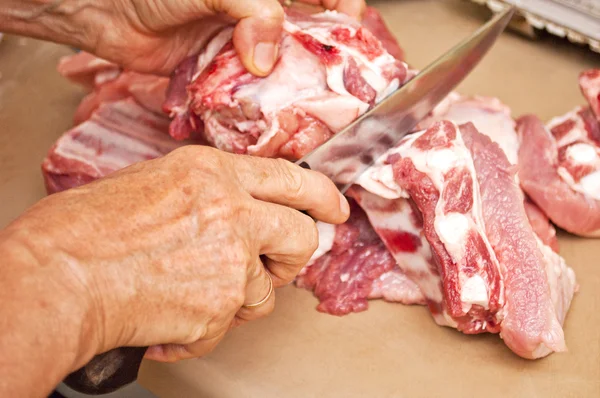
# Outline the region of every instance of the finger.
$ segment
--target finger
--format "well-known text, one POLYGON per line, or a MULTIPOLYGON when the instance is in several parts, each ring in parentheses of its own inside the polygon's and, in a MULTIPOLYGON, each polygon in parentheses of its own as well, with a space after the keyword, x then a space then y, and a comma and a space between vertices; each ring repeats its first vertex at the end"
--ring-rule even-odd
POLYGON ((266 264, 275 288, 286 285, 292 281, 309 260, 318 246, 318 232, 315 222, 309 217, 297 211, 284 206, 271 203, 263 202, 257 208, 253 215, 250 226, 254 232, 254 236, 260 248, 260 254, 267 257, 266 264))
POLYGON ((236 317, 243 321, 252 321, 268 315, 273 311, 275 303, 275 293, 274 295, 272 280, 260 259, 257 259, 255 266, 250 267, 248 281, 246 289, 246 296, 244 304, 237 313, 236 317), (257 306, 249 307, 244 306, 251 305, 264 301, 267 297, 266 301, 257 306))
POLYGON ((306 210, 313 218, 327 223, 338 224, 345 222, 350 214, 348 201, 338 190, 333 182, 322 174, 311 170, 304 169, 290 162, 280 159, 266 159, 247 156, 241 157, 234 157, 236 173, 243 188, 255 198, 263 201, 275 203, 301 210, 306 210))
POLYGON ((326 9, 331 10, 335 10, 339 12, 344 13, 348 15, 356 18, 360 18, 363 14, 366 8, 366 2, 363 0, 301 0, 301 2, 309 4, 322 6, 326 9))
POLYGON ((223 12, 239 21, 233 33, 233 43, 245 67, 253 74, 264 77, 270 73, 277 58, 278 46, 281 36, 284 14, 281 4, 276 0, 256 0, 248 1, 226 0, 217 0, 211 3, 214 12, 223 12))
POLYGON ((220 343, 228 330, 224 330, 222 333, 212 338, 199 340, 193 343, 185 345, 175 344, 167 344, 152 346, 148 348, 144 357, 146 359, 162 362, 166 362, 171 363, 186 359, 196 358, 204 356, 213 351, 216 346, 220 343))

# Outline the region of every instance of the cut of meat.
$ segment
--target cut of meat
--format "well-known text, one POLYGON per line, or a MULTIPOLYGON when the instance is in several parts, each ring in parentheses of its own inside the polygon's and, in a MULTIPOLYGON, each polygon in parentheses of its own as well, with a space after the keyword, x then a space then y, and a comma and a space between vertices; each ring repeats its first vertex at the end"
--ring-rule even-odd
POLYGON ((445 120, 452 121, 459 125, 470 122, 474 124, 478 131, 488 136, 502 148, 511 164, 517 164, 519 143, 516 131, 516 124, 512 117, 510 108, 495 97, 473 96, 463 96, 457 93, 451 93, 436 107, 428 117, 419 123, 417 130, 423 130, 429 127, 435 122, 445 120))
POLYGON ((174 88, 170 89, 165 109, 175 118, 170 133, 176 139, 188 137, 193 129, 201 129, 207 141, 216 147, 230 152, 291 159, 297 159, 318 146, 404 83, 410 76, 407 66, 390 55, 374 35, 351 18, 334 12, 327 12, 310 16, 288 10, 280 46, 279 58, 272 73, 267 78, 258 78, 245 70, 230 41, 225 41, 231 33, 218 35, 209 45, 208 53, 201 54, 198 64, 188 61, 174 75, 174 88), (184 78, 193 76, 185 97, 182 89, 184 78), (214 53, 209 64, 205 61, 214 53))
POLYGON ((545 356, 554 351, 562 351, 566 350, 562 325, 574 293, 577 289, 574 273, 558 255, 541 243, 534 233, 526 217, 522 200, 515 178, 515 169, 509 163, 503 152, 485 136, 477 132, 473 125, 464 125, 460 131, 466 146, 469 150, 473 159, 481 196, 483 217, 485 221, 486 233, 501 267, 505 292, 505 303, 500 333, 506 344, 517 354, 526 358, 537 358, 545 356))
POLYGON ((57 68, 59 73, 64 77, 79 85, 91 90, 98 85, 116 78, 121 73, 121 68, 117 65, 108 61, 99 58, 91 54, 84 52, 80 52, 73 55, 64 57, 60 60, 57 68))
POLYGON ((133 97, 138 103, 154 113, 162 114, 162 105, 166 96, 166 90, 169 83, 169 79, 151 75, 147 75, 130 72, 123 72, 113 80, 108 81, 96 86, 96 88, 82 100, 74 116, 74 123, 79 124, 90 118, 93 112, 103 103, 112 102, 130 97, 133 97))
POLYGON ((543 243, 551 248, 554 252, 559 253, 559 243, 556 234, 556 230, 549 220, 545 213, 533 202, 526 196, 524 203, 526 215, 534 231, 538 237, 543 243))
POLYGON ((378 38, 381 42, 386 51, 398 60, 404 61, 404 52, 396 39, 389 30, 379 12, 374 7, 367 7, 363 16, 361 23, 366 28, 378 38))
POLYGON ((600 124, 598 120, 600 112, 598 97, 600 90, 600 70, 589 70, 581 73, 579 82, 581 90, 589 103, 590 107, 579 107, 563 116, 552 119, 546 127, 534 116, 525 116, 519 120, 519 129, 521 148, 519 152, 520 176, 524 190, 531 198, 550 218, 555 224, 574 234, 591 237, 600 237, 600 124))
POLYGON ((400 149, 401 159, 394 163, 394 175, 400 186, 408 192, 423 216, 423 227, 425 235, 432 248, 433 254, 440 271, 444 295, 444 306, 454 326, 465 333, 497 332, 502 319, 500 311, 504 304, 504 289, 500 272, 500 265, 486 236, 480 193, 476 185, 477 177, 473 161, 456 126, 450 122, 437 122, 424 132, 417 133, 407 139, 400 149))
POLYGON ((394 163, 394 174, 400 186, 406 189, 423 214, 425 234, 431 246, 442 277, 445 304, 458 329, 468 333, 485 331, 499 332, 506 343, 515 353, 526 358, 538 358, 565 349, 564 338, 561 323, 567 308, 554 304, 570 302, 576 288, 573 271, 562 262, 558 272, 561 276, 561 283, 556 282, 556 275, 548 275, 548 259, 544 256, 556 256, 550 249, 543 252, 539 247, 545 247, 534 234, 525 212, 522 195, 514 178, 515 170, 502 150, 486 136, 478 132, 471 123, 458 128, 452 122, 439 122, 426 131, 407 138, 400 151, 402 158, 394 163))
POLYGON ((122 70, 115 65, 87 53, 82 52, 74 55, 63 57, 60 62, 58 69, 61 74, 68 79, 87 88, 92 90, 80 103, 74 117, 74 124, 79 124, 90 118, 92 114, 102 103, 115 101, 132 97, 142 106, 158 114, 163 114, 162 107, 166 97, 166 91, 169 84, 168 78, 122 70))
MULTIPOLYGON (((516 123, 512 118, 510 108, 496 98, 479 96, 466 97, 456 93, 452 93, 437 106, 428 117, 419 123, 418 129, 422 130, 427 128, 437 121, 448 120, 460 125, 471 121, 477 129, 499 145, 506 155, 511 164, 517 165, 518 159, 519 140, 516 130, 516 123)), ((554 251, 558 252, 558 241, 556 237, 556 231, 549 221, 548 217, 530 200, 525 196, 525 209, 535 232, 545 244, 549 245, 554 251)))
MULTIPOLYGON (((529 196, 550 218, 555 224, 564 229, 575 234, 587 236, 598 236, 600 232, 600 201, 574 189, 564 178, 569 174, 565 172, 561 173, 561 168, 568 171, 569 156, 567 152, 568 148, 577 148, 577 143, 568 139, 568 135, 576 135, 570 132, 557 139, 557 135, 561 134, 564 123, 555 125, 553 132, 549 131, 537 117, 531 115, 522 117, 518 121, 518 131, 520 135, 521 143, 519 154, 519 174, 522 187, 529 196), (564 142, 571 142, 567 145, 567 150, 561 151, 559 146, 564 142)), ((589 157, 593 158, 598 155, 595 149, 589 157)))
POLYGON ((335 232, 332 237, 321 234, 321 251, 295 280, 298 286, 314 291, 320 302, 317 308, 320 311, 335 315, 343 315, 353 312, 365 311, 368 307, 368 299, 381 298, 391 301, 407 304, 423 304, 424 300, 418 288, 398 267, 392 256, 371 227, 364 213, 356 204, 351 202, 351 218, 344 225, 334 226, 321 225, 321 229, 328 228, 335 232))
POLYGON ((48 193, 53 193, 79 186, 105 176, 134 163, 159 157, 186 143, 173 141, 166 133, 169 125, 169 118, 159 116, 143 108, 130 98, 122 101, 102 104, 90 119, 67 132, 53 145, 43 163, 42 168, 45 182, 48 193))

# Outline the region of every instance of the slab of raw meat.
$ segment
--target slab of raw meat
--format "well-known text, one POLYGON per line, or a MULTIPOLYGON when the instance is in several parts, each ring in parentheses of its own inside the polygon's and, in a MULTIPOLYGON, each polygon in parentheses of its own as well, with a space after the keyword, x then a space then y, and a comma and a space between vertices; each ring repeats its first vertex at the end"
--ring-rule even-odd
POLYGON ((174 86, 169 92, 165 108, 174 119, 170 134, 176 138, 186 138, 194 128, 200 129, 209 143, 225 151, 271 157, 297 159, 322 143, 407 81, 411 74, 406 65, 393 57, 373 34, 351 18, 335 12, 308 15, 288 10, 280 45, 279 58, 273 72, 266 78, 255 77, 244 69, 230 41, 231 30, 225 30, 210 43, 206 53, 201 54, 197 64, 190 60, 181 65, 173 76, 174 86), (193 80, 187 86, 187 93, 182 90, 184 79, 190 76, 193 80))
POLYGON ((120 74, 122 69, 117 65, 111 62, 107 61, 85 52, 80 52, 73 55, 63 57, 59 61, 57 68, 58 72, 64 77, 75 83, 80 85, 90 90, 96 86, 103 83, 114 79, 120 74))
MULTIPOLYGON (((464 96, 457 93, 452 93, 441 102, 431 113, 428 117, 419 123, 418 129, 422 130, 427 128, 437 121, 448 120, 460 125, 469 122, 474 124, 478 131, 488 136, 493 141, 499 145, 506 155, 511 164, 517 165, 518 159, 519 140, 516 130, 516 123, 512 117, 510 108, 497 98, 481 96, 464 96)), ((534 230, 540 239, 558 253, 559 247, 556 231, 543 211, 524 195, 525 209, 534 230)))
POLYGON ((424 132, 414 134, 403 143, 393 164, 394 175, 399 185, 408 192, 423 215, 425 236, 430 244, 442 278, 445 308, 456 327, 466 333, 499 332, 506 343, 516 354, 528 358, 536 358, 566 349, 561 323, 576 288, 574 274, 557 255, 537 238, 526 216, 522 196, 515 178, 516 168, 511 165, 503 151, 485 135, 479 133, 472 124, 463 125, 460 129, 452 122, 438 122, 424 132))
POLYGON ((598 189, 599 183, 594 183, 594 177, 598 172, 598 148, 588 142, 567 141, 568 135, 581 137, 581 125, 577 121, 581 121, 581 113, 571 113, 572 117, 564 122, 556 125, 552 130, 547 129, 539 119, 532 115, 521 117, 518 122, 518 130, 521 137, 519 172, 522 187, 531 198, 550 218, 558 226, 574 234, 591 237, 600 235, 600 201, 594 197, 593 192, 598 189), (556 138, 566 125, 574 127, 563 137, 564 141, 556 138), (592 179, 575 178, 580 170, 592 179), (587 187, 591 194, 584 193, 587 187))
POLYGON ((149 111, 129 98, 120 101, 101 104, 88 120, 65 133, 50 149, 42 165, 42 169, 47 190, 49 194, 76 187, 100 178, 134 163, 159 157, 186 143, 173 140, 167 134, 169 119, 149 111))
POLYGON ((169 84, 168 78, 122 70, 111 63, 84 52, 82 52, 69 56, 63 57, 60 61, 58 69, 62 75, 73 82, 92 90, 81 102, 74 115, 74 124, 79 124, 90 118, 92 114, 102 103, 115 101, 132 97, 142 106, 158 114, 163 114, 162 106, 166 98, 166 91, 169 84))
POLYGON ((388 53, 398 60, 404 61, 405 54, 394 35, 389 30, 380 13, 374 7, 367 7, 362 19, 361 24, 377 37, 388 53))
POLYGON ((600 91, 600 70, 588 70, 580 75, 580 87, 591 107, 578 107, 565 115, 553 119, 545 126, 534 116, 526 116, 520 119, 519 128, 521 147, 519 152, 520 176, 524 190, 531 198, 550 218, 558 226, 574 234, 590 237, 600 237, 600 132, 598 95, 600 91))
POLYGON ((346 223, 338 226, 319 223, 320 235, 320 248, 309 264, 296 279, 296 284, 301 287, 312 290, 321 303, 316 308, 320 311, 339 316, 354 312, 365 311, 368 307, 368 299, 382 298, 388 301, 398 302, 406 304, 424 304, 424 299, 418 288, 398 267, 394 259, 371 226, 365 214, 355 203, 351 201, 351 217, 346 223))

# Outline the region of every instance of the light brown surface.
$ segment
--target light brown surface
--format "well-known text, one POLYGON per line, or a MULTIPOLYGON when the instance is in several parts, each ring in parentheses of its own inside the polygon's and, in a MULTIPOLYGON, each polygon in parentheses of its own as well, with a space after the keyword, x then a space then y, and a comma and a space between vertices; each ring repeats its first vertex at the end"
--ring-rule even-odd
MULTIPOLYGON (((145 363, 140 382, 160 397, 310 397, 314 396, 373 397, 600 397, 600 240, 585 240, 562 235, 561 253, 575 270, 581 285, 566 322, 565 330, 569 352, 533 362, 520 359, 510 352, 496 335, 466 336, 434 324, 425 308, 372 302, 369 311, 340 318, 320 314, 313 309, 318 302, 306 291, 290 287, 277 291, 277 307, 273 316, 233 331, 210 357, 171 365, 145 363)), ((0 48, 0 228, 45 194, 38 166, 49 146, 68 127, 81 92, 59 78, 55 71, 57 57, 70 51, 57 46, 9 37, 0 48)), ((461 92, 498 96, 512 107, 515 115, 533 111, 544 119, 561 114, 584 101, 577 87, 577 73, 588 67, 600 67, 600 56, 559 41, 530 42, 507 33, 461 88, 461 92)), ((470 4, 453 1, 388 1, 375 2, 399 39, 412 65, 421 68, 484 22, 487 13, 470 4)))

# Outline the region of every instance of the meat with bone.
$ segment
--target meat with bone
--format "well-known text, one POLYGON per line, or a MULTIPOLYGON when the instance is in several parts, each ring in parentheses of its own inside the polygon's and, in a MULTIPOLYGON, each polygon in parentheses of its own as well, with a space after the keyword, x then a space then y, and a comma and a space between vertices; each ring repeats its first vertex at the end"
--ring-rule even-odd
POLYGON ((565 115, 552 119, 545 128, 541 121, 534 116, 525 116, 519 120, 519 131, 521 143, 519 154, 520 176, 523 189, 532 199, 550 218, 555 224, 574 234, 591 237, 600 237, 600 111, 598 97, 600 90, 600 70, 589 70, 581 73, 579 82, 581 90, 589 103, 590 107, 578 107, 565 115))
POLYGON ((400 302, 404 304, 424 304, 424 299, 417 286, 397 266, 395 260, 369 224, 368 220, 364 213, 355 203, 351 203, 351 218, 344 225, 334 226, 320 223, 320 251, 298 277, 295 283, 300 287, 312 290, 320 301, 317 310, 335 315, 343 315, 353 312, 365 311, 368 307, 368 299, 384 298, 389 301, 400 302))
POLYGON ((105 176, 134 163, 159 157, 186 143, 174 141, 167 135, 169 119, 149 111, 130 98, 114 102, 102 103, 88 120, 68 131, 51 147, 42 165, 42 169, 47 190, 50 194, 79 186, 105 176))
POLYGON ((578 112, 573 112, 561 123, 550 123, 551 129, 547 129, 539 119, 531 114, 518 119, 518 129, 521 139, 521 144, 519 152, 520 165, 519 174, 522 187, 532 199, 550 218, 558 226, 572 233, 585 236, 600 236, 600 199, 593 195, 600 183, 594 183, 596 176, 600 175, 598 161, 598 147, 583 138, 587 134, 583 118, 589 110, 584 109, 578 112), (569 135, 579 137, 571 142, 567 139, 569 135), (569 126, 572 127, 562 136, 569 126))
POLYGON ((408 192, 423 215, 425 235, 430 244, 442 278, 444 304, 454 326, 466 333, 499 332, 506 343, 515 353, 526 358, 536 358, 566 349, 561 323, 576 288, 574 273, 564 262, 538 239, 527 219, 521 194, 515 178, 516 168, 511 165, 503 151, 486 136, 478 132, 471 123, 459 127, 450 122, 438 122, 424 132, 414 134, 404 142, 393 165, 394 175, 400 186, 408 192))
MULTIPOLYGON (((499 145, 506 155, 511 164, 517 165, 518 159, 519 140, 516 130, 516 123, 512 117, 510 108, 497 98, 480 96, 464 96, 457 93, 452 93, 437 106, 428 117, 419 123, 418 129, 425 129, 437 121, 449 120, 459 124, 471 122, 482 133, 488 136, 493 141, 499 145)), ((524 196, 525 210, 534 230, 540 239, 558 253, 559 246, 555 228, 551 224, 547 216, 530 199, 524 196)))
POLYGON ((226 151, 271 157, 297 159, 325 141, 406 81, 410 76, 407 66, 390 55, 379 40, 368 30, 347 16, 333 12, 327 12, 310 16, 287 10, 280 46, 279 58, 272 73, 266 78, 255 77, 244 69, 230 41, 231 30, 222 32, 210 43, 206 54, 201 54, 197 64, 189 61, 181 66, 174 76, 173 84, 177 86, 170 89, 165 108, 174 118, 170 134, 177 138, 187 138, 193 128, 203 128, 203 134, 209 143, 226 151), (184 93, 182 79, 192 75, 192 80, 184 93))

